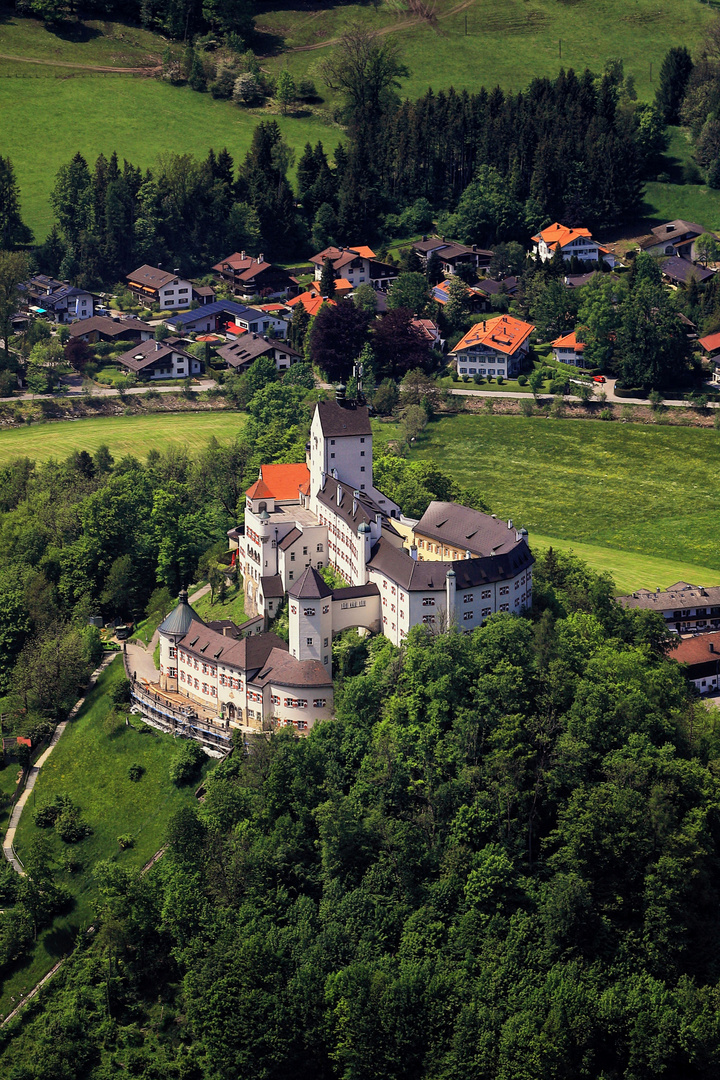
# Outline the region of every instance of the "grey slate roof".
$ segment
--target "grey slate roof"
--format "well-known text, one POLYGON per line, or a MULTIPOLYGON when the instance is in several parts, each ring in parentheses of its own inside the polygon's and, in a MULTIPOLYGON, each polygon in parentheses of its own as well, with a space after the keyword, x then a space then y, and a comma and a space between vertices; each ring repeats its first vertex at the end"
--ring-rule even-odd
POLYGON ((380 595, 378 587, 373 583, 368 583, 364 585, 344 587, 332 590, 332 596, 333 602, 342 601, 357 598, 371 596, 380 595))
POLYGON ((235 639, 216 632, 197 619, 191 625, 182 640, 177 645, 200 659, 223 665, 227 664, 248 673, 256 672, 264 666, 272 650, 277 648, 287 650, 288 646, 276 634, 268 633, 235 639))
POLYGON ((714 272, 696 265, 690 261, 676 255, 668 257, 661 262, 661 272, 673 281, 688 284, 693 278, 699 283, 714 277, 714 272))
POLYGON ((358 528, 361 523, 369 524, 376 520, 377 514, 381 514, 384 519, 387 515, 366 492, 361 491, 355 497, 353 487, 330 476, 326 476, 325 484, 317 493, 318 501, 338 516, 357 533, 358 528), (337 495, 338 488, 342 494, 338 504, 337 495))
POLYGON ((282 550, 286 550, 292 546, 303 535, 301 531, 295 527, 280 541, 278 546, 282 550))
POLYGON ((200 617, 189 604, 187 591, 183 590, 180 594, 178 604, 166 617, 158 627, 159 632, 169 635, 182 636, 186 634, 193 622, 205 625, 200 617))
POLYGON ((298 599, 322 599, 332 595, 333 591, 316 570, 312 566, 308 566, 298 580, 288 590, 289 595, 298 599))
POLYGON ((105 316, 93 316, 93 317, 75 322, 69 328, 70 337, 77 337, 95 331, 107 336, 121 339, 127 331, 144 331, 154 335, 154 327, 137 319, 128 319, 118 320, 105 316))
POLYGON ((333 400, 318 402, 317 407, 324 437, 364 436, 371 435, 371 427, 368 407, 364 406, 359 406, 349 401, 342 405, 333 400))
POLYGON ((435 542, 470 551, 473 555, 486 556, 511 551, 518 543, 515 527, 509 528, 505 521, 455 503, 432 501, 415 528, 416 533, 423 537, 428 537, 435 542))
POLYGON ((135 345, 117 358, 120 363, 134 371, 139 371, 149 367, 156 363, 167 359, 176 353, 190 360, 195 359, 175 343, 180 339, 170 337, 161 342, 150 339, 135 345))
POLYGON ((640 589, 632 594, 618 597, 618 601, 626 607, 658 611, 704 607, 720 606, 720 586, 706 588, 680 581, 661 591, 655 591, 647 589, 640 589))
POLYGON ((232 367, 238 368, 250 363, 261 355, 274 354, 274 343, 262 335, 248 332, 239 339, 217 349, 217 355, 232 367))
POLYGON ((511 578, 533 564, 534 560, 525 540, 520 541, 514 551, 483 558, 474 558, 449 562, 415 560, 405 551, 395 547, 382 536, 372 549, 368 569, 377 571, 396 582, 407 591, 438 591, 444 589, 448 570, 453 570, 456 576, 456 588, 462 590, 511 578))
POLYGON ((264 575, 260 578, 263 595, 267 598, 281 598, 285 595, 282 580, 279 574, 274 575, 264 575))
MULTIPOLYGON (((264 666, 250 681, 256 686, 263 686, 270 682, 284 686, 290 689, 299 688, 332 690, 332 679, 322 664, 316 660, 299 660, 291 656, 286 645, 284 650, 276 648, 271 651, 264 666)), ((258 635, 258 640, 264 635, 258 635)))

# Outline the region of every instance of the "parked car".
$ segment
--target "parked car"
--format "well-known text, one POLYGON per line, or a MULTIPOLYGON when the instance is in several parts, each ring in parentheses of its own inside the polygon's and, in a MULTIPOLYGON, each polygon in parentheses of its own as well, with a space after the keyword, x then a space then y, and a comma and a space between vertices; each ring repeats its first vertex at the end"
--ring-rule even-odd
POLYGON ((601 375, 595 375, 597 376, 593 376, 593 382, 603 384, 607 381, 606 380, 605 376, 601 375))

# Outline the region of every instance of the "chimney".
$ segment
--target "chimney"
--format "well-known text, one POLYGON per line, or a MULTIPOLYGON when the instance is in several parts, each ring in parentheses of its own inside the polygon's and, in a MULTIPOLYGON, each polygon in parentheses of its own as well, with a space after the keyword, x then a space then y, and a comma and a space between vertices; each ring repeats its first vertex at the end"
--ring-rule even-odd
POLYGON ((180 268, 174 268, 173 270, 173 274, 177 276, 179 276, 180 272, 180 268))
POLYGON ((245 261, 246 257, 246 253, 243 249, 243 251, 241 251, 241 261, 245 261))
POLYGON ((507 527, 510 531, 513 527, 513 524, 512 519, 508 519, 507 526, 507 527))
POLYGON ((155 344, 155 351, 160 351, 162 347, 162 342, 158 341, 155 344))
POLYGON ((710 642, 709 645, 709 650, 712 654, 713 653, 715 652, 714 643, 710 642))
POLYGON ((231 627, 225 626, 222 628, 222 632, 223 636, 233 637, 232 631, 231 627))
MULTIPOLYGON (((337 502, 338 506, 342 503, 342 489, 340 485, 338 485, 336 495, 337 502)), ((333 471, 333 477, 337 480, 337 471, 335 468, 333 471)))
POLYGON ((335 391, 336 395, 336 403, 340 405, 345 405, 345 400, 346 388, 344 384, 338 384, 335 391))
POLYGON ((471 559, 471 553, 469 549, 466 549, 465 554, 465 559, 467 560, 471 559))
POLYGON ((263 253, 259 253, 257 260, 257 263, 260 264, 264 261, 264 257, 263 253))

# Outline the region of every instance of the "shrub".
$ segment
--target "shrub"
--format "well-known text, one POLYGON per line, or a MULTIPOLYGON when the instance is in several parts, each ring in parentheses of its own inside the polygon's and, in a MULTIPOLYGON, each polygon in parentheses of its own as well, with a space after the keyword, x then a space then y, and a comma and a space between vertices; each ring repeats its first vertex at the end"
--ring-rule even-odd
POLYGON ((532 416, 534 411, 533 402, 528 399, 523 399, 520 403, 521 412, 528 417, 532 416))
POLYGON ((613 411, 607 407, 602 409, 600 413, 600 419, 604 421, 612 421, 613 417, 613 411))
POLYGON ((133 782, 138 782, 142 777, 144 775, 145 769, 142 765, 135 763, 128 767, 128 777, 133 782))
POLYGON ((79 842, 92 833, 91 827, 80 818, 80 809, 71 804, 60 814, 55 823, 55 831, 63 842, 70 844, 79 842))
POLYGON ((178 786, 189 782, 196 777, 205 758, 202 748, 196 741, 188 740, 182 744, 178 753, 170 768, 170 779, 178 786))
POLYGON ((121 850, 125 850, 134 847, 134 839, 131 834, 122 834, 117 837, 117 842, 121 850))
POLYGON ((528 380, 526 375, 522 374, 518 376, 518 385, 523 387, 528 384, 528 380))
POLYGON ((504 377, 502 375, 498 375, 497 378, 497 384, 499 385, 503 385, 504 381, 504 377))
POLYGON ((483 377, 478 373, 476 373, 473 377, 473 381, 478 385, 482 384, 483 382, 483 377))
POLYGON ((130 699, 130 692, 131 684, 129 679, 123 678, 114 684, 110 692, 110 698, 115 705, 129 703, 130 699))
POLYGON ((54 826, 64 810, 72 807, 72 803, 68 796, 62 795, 57 795, 51 803, 46 804, 35 811, 33 819, 37 827, 42 828, 48 828, 54 826))

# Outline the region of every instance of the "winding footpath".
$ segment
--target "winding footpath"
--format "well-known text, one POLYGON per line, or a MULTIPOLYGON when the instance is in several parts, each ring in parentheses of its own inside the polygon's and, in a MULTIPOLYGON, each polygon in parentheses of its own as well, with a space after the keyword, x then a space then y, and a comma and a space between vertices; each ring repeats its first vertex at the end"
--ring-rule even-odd
POLYGON ((63 733, 68 723, 73 720, 84 703, 88 692, 96 683, 100 675, 119 654, 113 653, 104 658, 101 664, 92 674, 85 693, 78 701, 68 715, 66 719, 57 725, 49 745, 29 772, 24 789, 13 809, 5 836, 3 840, 3 854, 19 875, 25 876, 25 871, 14 849, 14 839, 23 809, 36 783, 40 770, 51 754, 63 733))

